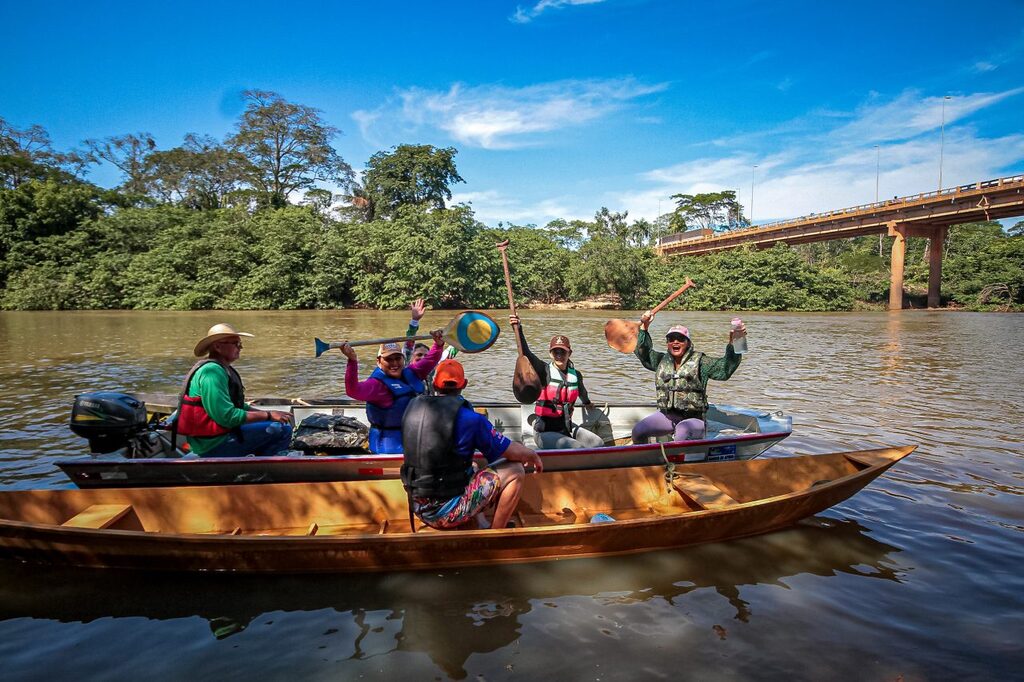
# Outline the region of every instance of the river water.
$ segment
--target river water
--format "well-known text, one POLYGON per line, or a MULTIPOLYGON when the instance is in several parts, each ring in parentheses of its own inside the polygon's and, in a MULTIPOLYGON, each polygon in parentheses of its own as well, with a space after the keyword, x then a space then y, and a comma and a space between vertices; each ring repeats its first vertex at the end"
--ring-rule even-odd
MULTIPOLYGON (((743 540, 625 558, 573 560, 534 565, 392 575, 299 577, 189 576, 38 568, 0 561, 0 669, 4 679, 412 679, 721 680, 774 678, 880 680, 1019 679, 1024 665, 1024 372, 1019 344, 1024 336, 1024 315, 907 311, 893 314, 747 314, 751 350, 732 379, 709 387, 712 402, 782 410, 794 416, 795 434, 770 452, 779 455, 916 443, 920 449, 855 497, 789 530, 743 540)), ((73 395, 93 389, 172 393, 191 362, 191 348, 210 325, 224 320, 252 333, 237 364, 251 396, 342 396, 343 360, 335 353, 314 360, 312 337, 360 339, 405 332, 405 312, 0 312, 0 488, 67 488, 53 459, 84 453, 85 442, 66 429, 73 395)), ((536 351, 556 332, 569 335, 593 401, 653 399, 653 375, 603 342, 603 322, 624 312, 523 311, 524 327, 536 351)), ((503 313, 495 313, 505 330, 492 350, 465 358, 471 400, 510 400, 515 348, 503 313)), ((732 313, 662 312, 654 322, 655 335, 675 322, 689 325, 698 350, 722 353, 732 313)), ((444 326, 451 314, 430 311, 424 325, 444 326)))

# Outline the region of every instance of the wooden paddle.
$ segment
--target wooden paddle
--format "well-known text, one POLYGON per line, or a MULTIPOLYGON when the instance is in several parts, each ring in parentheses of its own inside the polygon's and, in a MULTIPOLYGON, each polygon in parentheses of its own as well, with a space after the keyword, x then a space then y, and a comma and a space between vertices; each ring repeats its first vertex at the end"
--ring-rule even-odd
MULTIPOLYGON (((476 353, 487 349, 495 342, 500 332, 500 328, 490 316, 478 311, 464 311, 455 316, 441 332, 445 342, 463 352, 476 353)), ((425 335, 391 337, 359 341, 337 342, 325 342, 318 338, 315 339, 315 349, 316 357, 320 357, 326 350, 340 348, 346 343, 353 347, 388 343, 431 339, 432 335, 425 335)))
MULTIPOLYGON (((636 347, 640 326, 638 322, 616 319, 605 322, 605 334, 608 345, 612 348, 624 353, 633 353, 636 347)), ((656 314, 672 301, 694 285, 693 281, 687 278, 686 283, 651 310, 652 315, 656 314)))
MULTIPOLYGON (((536 402, 541 392, 541 382, 529 359, 523 354, 522 343, 519 332, 518 325, 513 325, 513 333, 515 337, 518 353, 513 379, 513 394, 518 401, 523 404, 530 404, 536 402)), ((495 244, 502 256, 509 305, 512 315, 517 316, 510 276, 507 254, 508 240, 495 244)))

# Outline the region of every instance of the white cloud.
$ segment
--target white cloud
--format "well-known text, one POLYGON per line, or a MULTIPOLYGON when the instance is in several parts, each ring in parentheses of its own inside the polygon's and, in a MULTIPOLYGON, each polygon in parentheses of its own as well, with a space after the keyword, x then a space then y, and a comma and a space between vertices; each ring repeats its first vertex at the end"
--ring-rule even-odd
POLYGON ((548 198, 538 203, 528 204, 519 199, 506 196, 496 190, 486 190, 473 192, 453 193, 451 204, 467 203, 472 205, 475 217, 485 223, 494 224, 500 221, 522 224, 531 224, 544 225, 557 218, 572 219, 579 217, 592 217, 574 215, 565 197, 548 198))
POLYGON ((854 120, 832 132, 831 136, 839 140, 857 140, 874 142, 907 139, 927 131, 939 129, 944 121, 947 126, 977 111, 1024 92, 1024 87, 997 93, 980 93, 969 95, 961 95, 921 97, 914 91, 906 92, 891 102, 880 105, 866 105, 856 112, 854 120))
MULTIPOLYGON (((784 153, 761 157, 748 152, 736 152, 720 157, 701 158, 643 173, 638 177, 649 189, 609 194, 605 204, 628 210, 632 217, 655 218, 660 203, 663 214, 674 207, 670 195, 733 189, 749 214, 753 178, 754 220, 759 223, 870 203, 876 199, 876 170, 879 199, 928 192, 938 187, 940 148, 941 98, 916 98, 906 93, 892 102, 866 105, 842 118, 829 117, 840 125, 824 132, 808 133, 805 125, 785 125, 784 153), (759 165, 752 179, 753 164, 759 165)), ((942 153, 943 187, 995 178, 1024 161, 1024 133, 1015 133, 993 138, 981 137, 975 128, 963 121, 969 114, 1024 91, 1020 90, 952 97, 946 103, 946 123, 942 153)), ((747 143, 760 136, 755 134, 740 139, 747 143)))
POLYGON ((541 0, 534 5, 525 9, 521 6, 517 6, 516 12, 508 19, 515 23, 528 23, 543 13, 548 10, 558 10, 566 7, 582 5, 597 4, 606 0, 541 0))
POLYGON ((374 112, 358 111, 353 115, 367 141, 374 141, 375 131, 380 125, 408 129, 432 127, 445 131, 451 138, 463 144, 488 149, 509 149, 540 144, 543 134, 582 125, 608 115, 638 98, 665 90, 669 84, 642 84, 632 78, 597 80, 568 80, 516 88, 492 85, 470 86, 455 83, 446 92, 412 88, 399 92, 400 107, 384 107, 374 112))

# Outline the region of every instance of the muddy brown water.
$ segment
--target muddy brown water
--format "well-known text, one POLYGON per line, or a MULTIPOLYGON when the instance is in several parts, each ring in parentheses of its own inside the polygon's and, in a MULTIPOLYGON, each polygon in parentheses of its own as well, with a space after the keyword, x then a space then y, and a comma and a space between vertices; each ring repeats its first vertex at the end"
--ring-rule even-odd
MULTIPOLYGON (((770 452, 773 457, 917 442, 919 450, 854 498, 791 529, 755 538, 632 557, 454 571, 335 577, 188 576, 41 568, 0 561, 0 667, 4 679, 553 679, 608 680, 663 679, 1018 679, 1024 666, 1024 498, 1023 315, 906 311, 899 314, 743 314, 750 330, 750 351, 732 380, 710 385, 711 401, 787 412, 794 417, 795 434, 770 452)), ((251 396, 342 396, 343 359, 335 353, 314 360, 312 339, 371 338, 405 331, 406 312, 328 311, 320 312, 136 312, 0 313, 0 487, 11 489, 69 487, 53 460, 83 453, 85 443, 66 428, 73 395, 93 389, 172 393, 191 362, 190 349, 210 325, 224 320, 252 333, 237 364, 251 396)), ((523 310, 524 327, 533 348, 542 352, 555 332, 570 336, 576 363, 595 402, 653 398, 653 376, 633 357, 614 352, 603 342, 603 321, 629 312, 523 310)), ((471 400, 510 400, 515 348, 503 311, 495 312, 504 332, 492 350, 465 357, 471 400)), ((699 350, 721 353, 733 314, 670 311, 657 316, 654 334, 677 322, 689 325, 699 350)), ((444 326, 451 314, 430 311, 424 326, 444 326)), ((361 349, 364 377, 372 352, 361 349)))

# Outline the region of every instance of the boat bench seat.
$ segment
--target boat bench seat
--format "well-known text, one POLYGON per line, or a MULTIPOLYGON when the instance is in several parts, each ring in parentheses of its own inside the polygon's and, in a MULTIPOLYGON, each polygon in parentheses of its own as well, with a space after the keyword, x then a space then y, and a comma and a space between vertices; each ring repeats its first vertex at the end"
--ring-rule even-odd
POLYGON ((108 529, 134 510, 131 504, 94 504, 66 521, 61 525, 65 527, 93 529, 108 529))
POLYGON ((690 500, 703 509, 722 509, 740 504, 711 481, 702 475, 688 473, 680 475, 673 479, 672 486, 682 495, 690 500))

